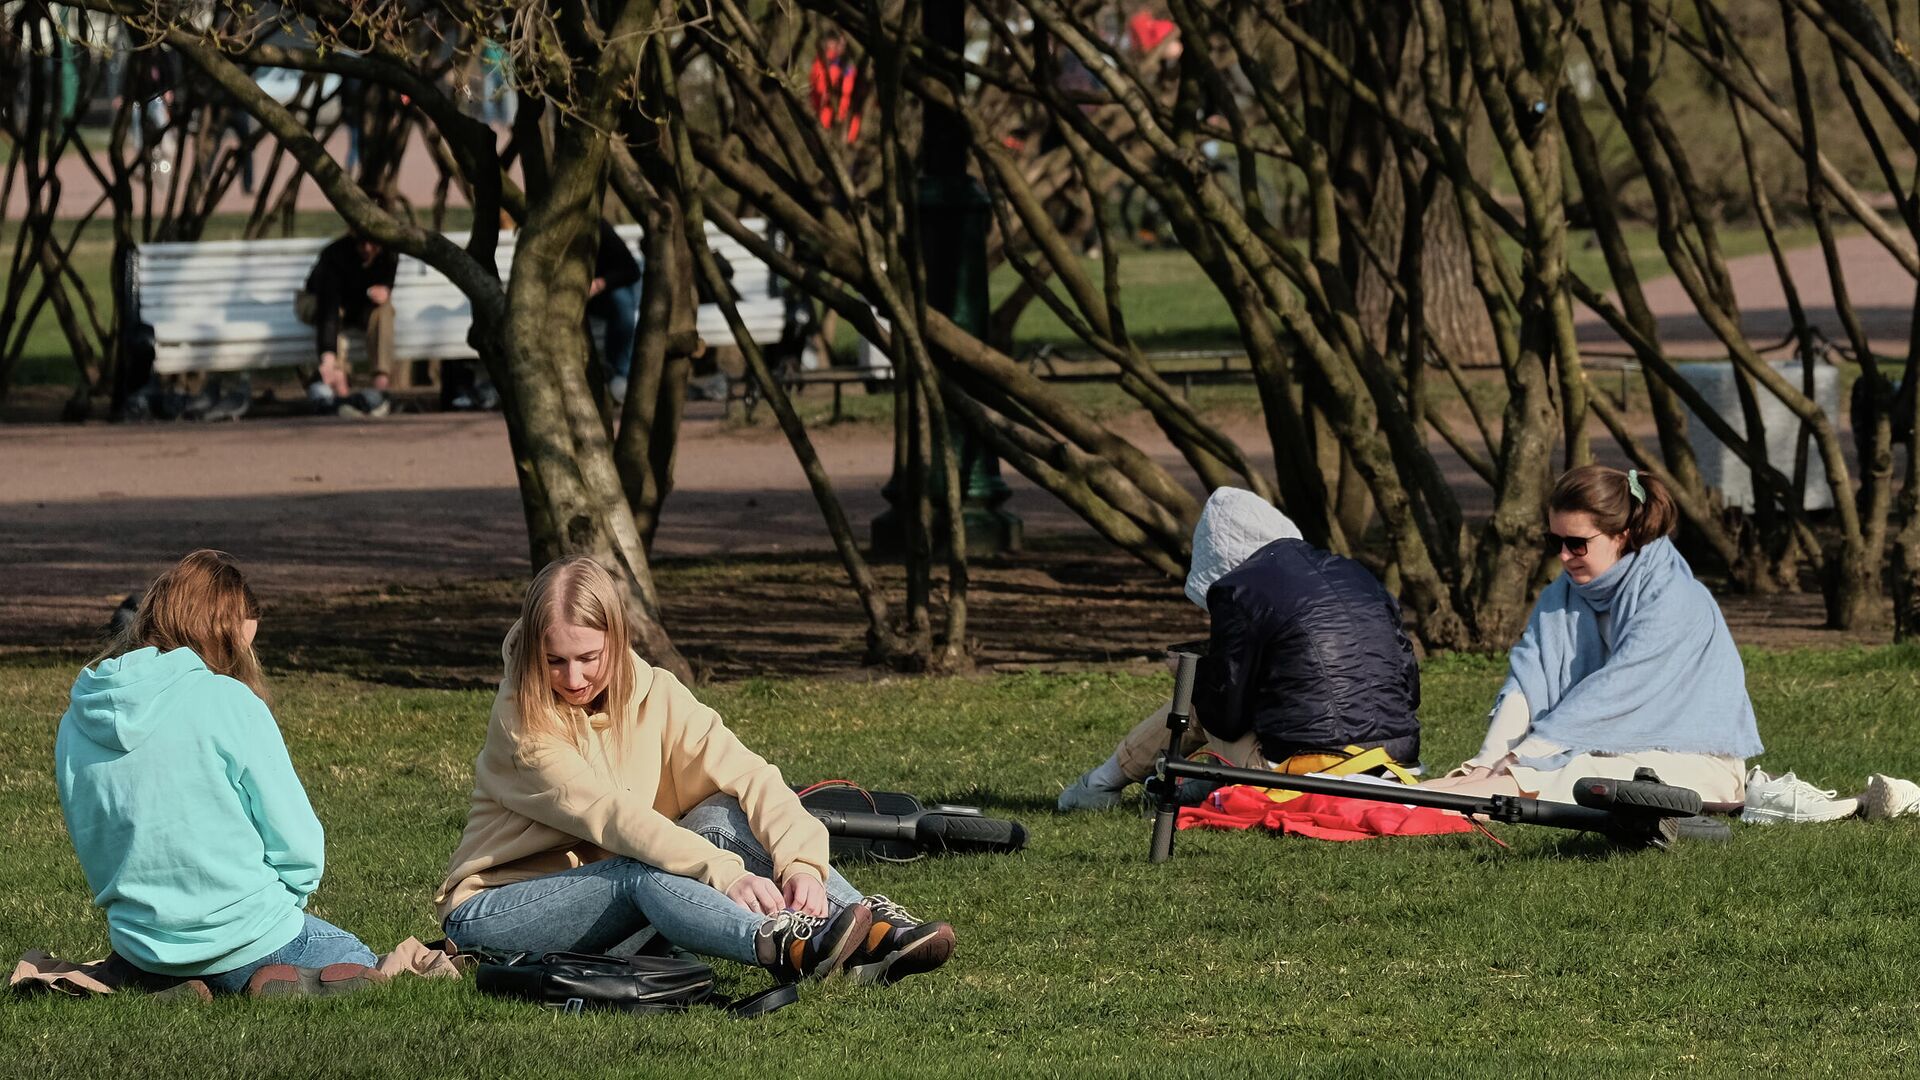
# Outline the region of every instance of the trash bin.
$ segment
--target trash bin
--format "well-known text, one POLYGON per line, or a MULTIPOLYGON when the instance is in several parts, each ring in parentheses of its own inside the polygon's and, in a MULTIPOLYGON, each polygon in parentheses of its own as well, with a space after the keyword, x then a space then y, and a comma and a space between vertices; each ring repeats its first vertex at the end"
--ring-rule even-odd
MULTIPOLYGON (((1751 512, 1755 506, 1753 481, 1749 468, 1689 410, 1689 438, 1707 486, 1719 489, 1726 505, 1751 512)), ((1677 364, 1680 373, 1737 433, 1746 434, 1746 417, 1740 405, 1732 361, 1677 364)), ((1769 463, 1791 479, 1800 427, 1799 419, 1781 402, 1762 387, 1755 387, 1764 430, 1769 463)), ((1834 501, 1817 445, 1809 441, 1809 461, 1803 506, 1810 510, 1832 509, 1834 501)), ((1839 371, 1831 365, 1816 364, 1814 372, 1815 399, 1831 423, 1838 423, 1839 371)), ((1803 387, 1803 370, 1799 360, 1770 365, 1795 388, 1803 387)))

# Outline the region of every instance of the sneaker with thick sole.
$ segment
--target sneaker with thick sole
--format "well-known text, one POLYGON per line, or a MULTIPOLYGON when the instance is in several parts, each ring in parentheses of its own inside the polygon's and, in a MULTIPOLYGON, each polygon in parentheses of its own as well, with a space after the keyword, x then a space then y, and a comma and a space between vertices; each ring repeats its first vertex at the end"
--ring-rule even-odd
POLYGON ((1742 821, 1755 824, 1800 823, 1824 822, 1852 816, 1859 809, 1859 800, 1851 798, 1836 798, 1836 791, 1819 789, 1800 779, 1791 771, 1776 777, 1770 776, 1756 768, 1748 777, 1742 821))
POLYGON ((843 908, 836 916, 814 917, 789 910, 771 917, 756 931, 756 949, 762 949, 761 942, 767 943, 759 954, 764 957, 771 953, 772 959, 762 963, 782 982, 822 979, 839 972, 866 941, 873 921, 873 912, 864 902, 843 908))
POLYGON ((316 380, 305 387, 307 403, 313 412, 319 414, 332 414, 339 403, 338 399, 331 387, 323 381, 316 380))
POLYGON ((354 392, 340 401, 334 415, 355 419, 381 418, 389 415, 392 406, 390 397, 376 390, 354 392))
POLYGON ((1061 812, 1090 811, 1108 810, 1121 805, 1124 800, 1121 789, 1114 789, 1097 786, 1092 782, 1093 770, 1078 778, 1062 792, 1057 801, 1057 809, 1061 812))
POLYGON ((306 968, 283 964, 268 965, 255 972, 248 981, 245 993, 252 997, 332 996, 355 992, 387 981, 387 977, 373 968, 353 963, 339 963, 320 968, 306 968))
POLYGON ((243 375, 233 375, 222 379, 212 405, 199 416, 202 421, 238 420, 249 411, 252 400, 250 379, 243 375))
POLYGON ((1881 774, 1871 774, 1865 790, 1858 800, 1864 817, 1874 820, 1920 815, 1920 784, 1910 781, 1881 774))
POLYGON ((932 971, 951 958, 955 945, 954 931, 947 922, 918 920, 903 907, 882 895, 870 895, 862 901, 872 910, 872 921, 865 943, 846 964, 849 977, 856 983, 885 986, 907 976, 932 971))

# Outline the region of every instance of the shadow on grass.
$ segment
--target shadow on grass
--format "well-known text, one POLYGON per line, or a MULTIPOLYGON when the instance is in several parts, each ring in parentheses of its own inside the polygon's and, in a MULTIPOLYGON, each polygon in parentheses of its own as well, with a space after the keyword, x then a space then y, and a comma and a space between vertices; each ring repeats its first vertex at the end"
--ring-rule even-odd
MULTIPOLYGON (((979 666, 986 671, 1078 669, 1124 661, 1156 661, 1165 642, 1204 633, 1204 616, 1181 596, 1176 585, 1124 556, 1047 543, 1036 550, 973 562, 969 634, 979 666)), ((839 563, 830 556, 805 554, 663 561, 656 566, 666 625, 702 680, 788 677, 866 679, 889 674, 865 663, 865 619, 839 563)), ((263 622, 259 650, 274 670, 330 673, 401 688, 492 689, 500 677, 499 641, 518 613, 524 583, 517 579, 457 581, 417 587, 400 585, 288 597, 263 622)), ((904 579, 900 566, 874 564, 897 613, 904 579)), ((967 791, 948 801, 975 801, 981 794, 967 791)), ((934 607, 934 625, 941 625, 943 596, 934 607)))

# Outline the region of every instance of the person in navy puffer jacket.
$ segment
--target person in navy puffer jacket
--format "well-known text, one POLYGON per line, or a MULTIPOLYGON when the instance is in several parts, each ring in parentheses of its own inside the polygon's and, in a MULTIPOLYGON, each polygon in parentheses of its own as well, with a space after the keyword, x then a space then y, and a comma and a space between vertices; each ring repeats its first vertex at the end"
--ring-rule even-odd
MULTIPOLYGON (((1209 498, 1194 534, 1186 595, 1209 613, 1211 631, 1197 674, 1186 753, 1206 748, 1233 766, 1301 772, 1323 768, 1348 747, 1383 748, 1399 763, 1413 765, 1419 754, 1419 671, 1396 601, 1361 564, 1307 544, 1292 521, 1256 494, 1222 487, 1209 498)), ((1166 745, 1168 704, 1136 725, 1106 762, 1083 775, 1058 798, 1062 812, 1118 806, 1123 789, 1150 776, 1155 760, 1166 745)))

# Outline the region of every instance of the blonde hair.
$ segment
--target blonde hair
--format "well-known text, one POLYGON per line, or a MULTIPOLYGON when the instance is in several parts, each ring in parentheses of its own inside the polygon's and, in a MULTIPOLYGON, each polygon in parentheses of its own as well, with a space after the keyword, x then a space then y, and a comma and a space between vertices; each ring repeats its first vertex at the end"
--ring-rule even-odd
POLYGON ((148 585, 133 619, 88 666, 149 646, 163 652, 189 647, 212 672, 234 678, 265 700, 264 681, 259 661, 244 631, 244 622, 261 618, 260 605, 233 557, 218 550, 201 549, 190 553, 148 585))
POLYGON ((517 646, 511 650, 510 675, 516 680, 515 697, 520 733, 525 736, 575 741, 573 726, 550 684, 545 657, 546 631, 562 623, 604 632, 606 639, 602 654, 603 690, 599 699, 612 723, 611 730, 616 740, 622 732, 620 722, 633 697, 635 673, 623 597, 611 574, 589 555, 574 555, 554 561, 537 574, 527 589, 519 622, 517 646))

